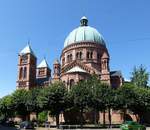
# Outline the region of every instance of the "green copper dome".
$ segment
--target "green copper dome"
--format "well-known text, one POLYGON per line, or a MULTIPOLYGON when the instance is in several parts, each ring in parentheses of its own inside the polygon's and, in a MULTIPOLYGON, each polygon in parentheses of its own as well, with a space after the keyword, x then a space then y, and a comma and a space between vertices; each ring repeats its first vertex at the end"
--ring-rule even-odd
POLYGON ((68 47, 67 46, 72 44, 74 43, 87 42, 85 41, 89 42, 92 42, 100 44, 105 45, 105 42, 102 36, 95 28, 88 26, 88 19, 84 16, 83 16, 80 21, 80 25, 79 27, 75 29, 71 32, 70 33, 66 39, 64 45, 64 47, 68 47))

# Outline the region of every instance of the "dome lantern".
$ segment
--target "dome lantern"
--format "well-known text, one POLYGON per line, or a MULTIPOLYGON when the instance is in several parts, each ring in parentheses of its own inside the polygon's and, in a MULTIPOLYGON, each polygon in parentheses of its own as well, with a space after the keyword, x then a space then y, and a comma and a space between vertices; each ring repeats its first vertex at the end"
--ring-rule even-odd
POLYGON ((64 48, 68 46, 69 45, 76 43, 80 44, 82 42, 88 42, 100 44, 105 46, 105 42, 103 37, 95 28, 88 26, 88 20, 84 15, 80 20, 80 26, 76 28, 72 31, 69 34, 66 38, 64 44, 64 48))
POLYGON ((88 19, 84 16, 83 16, 80 21, 80 25, 83 26, 88 26, 88 19))

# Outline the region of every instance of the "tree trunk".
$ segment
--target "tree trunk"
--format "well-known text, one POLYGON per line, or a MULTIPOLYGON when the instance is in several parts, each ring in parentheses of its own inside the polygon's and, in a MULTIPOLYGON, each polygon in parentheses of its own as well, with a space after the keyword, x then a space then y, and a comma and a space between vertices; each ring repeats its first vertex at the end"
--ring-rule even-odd
POLYGON ((105 109, 103 112, 103 125, 105 128, 105 109))
POLYGON ((59 128, 59 114, 56 114, 56 127, 59 128))
POLYGON ((83 108, 81 108, 80 113, 80 127, 83 128, 83 108))
POLYGON ((38 123, 38 116, 39 112, 36 112, 36 120, 38 123))
POLYGON ((30 114, 29 112, 26 116, 25 114, 25 120, 30 121, 30 114))
POLYGON ((96 117, 97 113, 96 109, 94 109, 94 123, 96 126, 97 122, 97 115, 96 117))
POLYGON ((108 108, 108 113, 109 125, 109 129, 111 126, 111 115, 110 110, 112 109, 108 108))
POLYGON ((140 114, 139 115, 139 123, 142 124, 144 123, 144 118, 142 113, 140 114))
POLYGON ((126 117, 126 109, 124 107, 123 112, 123 120, 125 123, 126 117))

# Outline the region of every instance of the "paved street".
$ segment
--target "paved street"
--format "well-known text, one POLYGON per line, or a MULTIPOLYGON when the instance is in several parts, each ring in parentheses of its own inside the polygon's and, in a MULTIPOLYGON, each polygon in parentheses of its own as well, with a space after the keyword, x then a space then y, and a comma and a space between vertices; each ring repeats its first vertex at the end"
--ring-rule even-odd
POLYGON ((0 130, 18 130, 15 128, 5 127, 0 125, 0 130))
MULTIPOLYGON (((0 125, 0 130, 18 130, 15 128, 5 127, 0 125)), ((35 130, 57 130, 54 128, 38 128, 35 130)), ((111 129, 92 129, 93 130, 121 130, 118 128, 113 128, 111 129)), ((83 130, 92 130, 90 129, 82 129, 83 130)), ((146 129, 146 130, 150 130, 150 127, 146 129)), ((80 129, 76 129, 77 130, 82 130, 80 129)), ((76 130, 74 129, 72 129, 72 130, 76 130)), ((69 130, 68 128, 67 130, 69 130)))

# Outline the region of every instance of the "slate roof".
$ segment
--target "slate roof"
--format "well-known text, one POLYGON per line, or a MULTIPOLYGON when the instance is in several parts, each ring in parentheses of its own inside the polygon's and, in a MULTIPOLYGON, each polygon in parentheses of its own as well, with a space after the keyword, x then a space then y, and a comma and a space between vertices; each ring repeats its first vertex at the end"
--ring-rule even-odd
POLYGON ((122 77, 122 75, 121 71, 111 71, 110 74, 111 77, 116 77, 114 76, 122 77))
POLYGON ((26 54, 31 54, 35 56, 35 55, 29 44, 27 44, 27 46, 23 49, 21 50, 19 54, 23 55, 26 54))
POLYGON ((41 63, 36 67, 39 68, 49 68, 49 66, 45 58, 41 61, 41 63))

